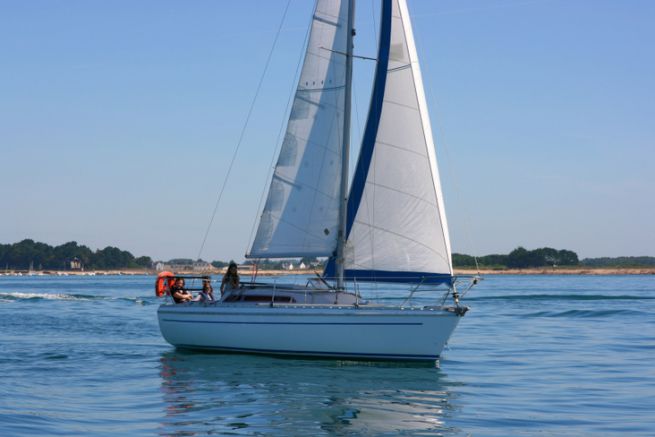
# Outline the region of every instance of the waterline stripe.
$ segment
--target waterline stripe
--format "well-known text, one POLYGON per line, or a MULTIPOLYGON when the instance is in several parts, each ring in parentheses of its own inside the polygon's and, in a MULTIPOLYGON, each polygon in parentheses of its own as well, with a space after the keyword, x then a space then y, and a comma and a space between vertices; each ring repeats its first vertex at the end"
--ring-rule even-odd
POLYGON ((272 349, 260 349, 246 348, 230 347, 208 346, 200 346, 179 344, 175 346, 178 347, 192 349, 207 349, 223 351, 246 352, 272 354, 301 355, 306 355, 342 357, 393 358, 424 359, 431 360, 435 360, 439 359, 439 355, 396 354, 372 353, 340 352, 310 351, 280 350, 272 349))
POLYGON ((166 319, 161 320, 167 322, 192 323, 226 324, 269 325, 348 325, 352 326, 363 325, 390 326, 420 326, 424 323, 416 322, 383 323, 381 322, 357 323, 353 322, 250 322, 228 321, 218 321, 196 320, 166 319))

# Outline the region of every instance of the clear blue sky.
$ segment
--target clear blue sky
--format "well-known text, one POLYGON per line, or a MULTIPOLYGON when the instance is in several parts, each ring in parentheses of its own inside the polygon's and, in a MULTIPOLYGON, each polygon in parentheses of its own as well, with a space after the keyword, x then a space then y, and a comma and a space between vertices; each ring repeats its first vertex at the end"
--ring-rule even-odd
MULTIPOLYGON (((0 193, 4 206, 0 215, 0 243, 12 243, 28 237, 54 245, 75 240, 94 249, 112 245, 155 258, 196 257, 216 199, 287 0, 173 1, 0 0, 0 193)), ((655 2, 647 0, 409 0, 434 130, 454 251, 476 254, 505 253, 518 246, 568 248, 583 256, 655 255, 655 2)), ((222 202, 202 255, 206 259, 241 259, 246 250, 289 97, 313 1, 293 0, 222 202)), ((358 1, 356 52, 374 56, 377 1, 358 1)), ((365 120, 372 62, 356 61, 354 137, 358 139, 365 120)))

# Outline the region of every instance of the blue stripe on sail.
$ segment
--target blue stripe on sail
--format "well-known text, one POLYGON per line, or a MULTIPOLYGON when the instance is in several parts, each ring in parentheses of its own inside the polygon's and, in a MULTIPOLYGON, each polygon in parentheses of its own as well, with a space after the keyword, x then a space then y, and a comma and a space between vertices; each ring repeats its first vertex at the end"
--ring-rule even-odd
MULTIPOLYGON (((346 237, 348 237, 361 201, 373 153, 381 116, 385 91, 391 39, 392 9, 392 0, 383 0, 381 14, 380 37, 374 86, 366 126, 358 160, 351 186, 347 209, 346 237)), ((335 276, 334 257, 330 257, 323 276, 335 276)))
POLYGON ((385 92, 391 39, 392 5, 391 0, 384 0, 382 3, 380 39, 374 86, 368 117, 359 157, 351 187, 347 213, 347 235, 349 235, 362 198, 369 169, 372 158, 381 116, 385 92))
MULTIPOLYGON (((387 282, 410 283, 419 283, 432 285, 445 284, 450 284, 453 280, 453 276, 449 274, 422 272, 383 271, 381 270, 346 270, 344 274, 345 280, 355 280, 363 282, 387 282)), ((326 267, 325 277, 330 278, 328 270, 330 266, 326 267)))

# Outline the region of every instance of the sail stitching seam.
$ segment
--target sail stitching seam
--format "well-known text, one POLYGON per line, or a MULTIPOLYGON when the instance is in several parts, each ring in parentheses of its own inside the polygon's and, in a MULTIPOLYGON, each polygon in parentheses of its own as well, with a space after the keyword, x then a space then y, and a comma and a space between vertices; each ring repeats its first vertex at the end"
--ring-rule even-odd
POLYGON ((389 100, 385 98, 384 102, 388 104, 391 104, 409 109, 419 113, 420 115, 420 111, 419 108, 412 107, 408 105, 398 102, 391 100, 389 100))
MULTIPOLYGON (((389 74, 390 73, 406 69, 413 67, 411 62, 407 64, 406 64, 386 70, 389 74)), ((393 59, 390 59, 390 61, 393 61, 393 59)))
POLYGON ((296 91, 298 92, 308 92, 327 91, 331 91, 345 89, 345 85, 341 85, 341 86, 330 87, 320 88, 300 88, 296 91))
POLYGON ((300 184, 293 182, 292 182, 276 173, 274 173, 273 177, 287 184, 292 186, 310 190, 322 195, 328 198, 332 199, 336 198, 333 196, 318 189, 318 188, 308 185, 300 184))
MULTIPOLYGON (((269 211, 268 214, 278 221, 286 224, 296 229, 307 236, 309 236, 320 239, 324 236, 319 234, 320 235, 313 234, 309 231, 305 229, 303 229, 292 223, 285 220, 280 216, 278 216, 269 211)), ((280 246, 284 246, 284 244, 278 243, 276 243, 280 246)), ((293 245, 289 245, 289 247, 293 247, 293 245)))
POLYGON ((378 140, 377 139, 376 144, 380 144, 388 147, 414 154, 418 156, 423 158, 427 158, 427 155, 421 153, 414 150, 408 149, 401 146, 396 145, 382 141, 378 140))
POLYGON ((441 258, 445 261, 447 261, 445 257, 430 247, 419 241, 408 237, 378 226, 364 223, 356 219, 356 222, 363 226, 367 226, 367 227, 391 234, 406 240, 410 241, 419 245, 427 249, 435 254, 441 258))
POLYGON ((372 182, 366 181, 367 184, 382 188, 401 194, 411 197, 417 200, 425 203, 431 206, 436 207, 437 207, 437 204, 405 191, 403 191, 381 184, 377 182, 372 182))
POLYGON ((338 156, 338 151, 336 151, 323 144, 316 142, 298 135, 292 132, 288 132, 287 135, 290 135, 297 139, 298 139, 308 144, 308 145, 312 145, 316 147, 322 148, 327 150, 338 156))

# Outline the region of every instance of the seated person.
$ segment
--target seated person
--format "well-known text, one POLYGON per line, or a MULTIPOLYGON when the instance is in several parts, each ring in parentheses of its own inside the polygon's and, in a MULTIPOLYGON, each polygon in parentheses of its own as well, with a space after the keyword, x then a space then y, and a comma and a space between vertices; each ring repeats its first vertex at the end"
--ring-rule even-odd
POLYGON ((211 285, 211 280, 207 278, 203 280, 203 287, 198 297, 198 300, 202 302, 212 302, 215 300, 213 294, 213 288, 211 285))
POLYGON ((237 270, 237 263, 231 262, 222 280, 220 289, 222 297, 226 291, 237 290, 240 288, 240 279, 237 270))
POLYGON ((185 282, 183 278, 177 278, 174 285, 172 286, 170 291, 171 295, 176 303, 182 303, 190 301, 194 298, 189 291, 185 289, 185 282))

